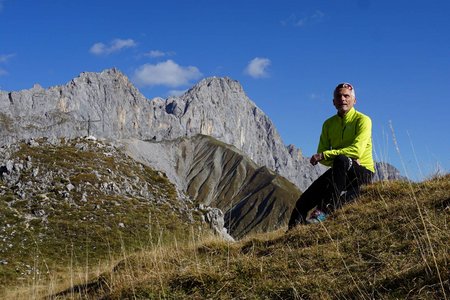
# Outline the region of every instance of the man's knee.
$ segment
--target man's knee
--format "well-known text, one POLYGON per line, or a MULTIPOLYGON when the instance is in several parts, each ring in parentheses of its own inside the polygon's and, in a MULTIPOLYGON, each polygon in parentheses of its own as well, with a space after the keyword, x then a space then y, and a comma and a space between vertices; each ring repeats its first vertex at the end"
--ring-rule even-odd
POLYGON ((351 158, 348 157, 344 155, 339 155, 335 157, 333 161, 333 168, 338 168, 342 169, 347 170, 351 167, 352 162, 351 158))

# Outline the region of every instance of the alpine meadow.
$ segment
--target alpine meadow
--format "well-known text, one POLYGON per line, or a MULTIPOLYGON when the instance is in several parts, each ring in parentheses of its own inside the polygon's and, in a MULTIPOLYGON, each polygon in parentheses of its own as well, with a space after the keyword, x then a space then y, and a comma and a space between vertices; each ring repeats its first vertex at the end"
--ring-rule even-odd
POLYGON ((379 299, 447 299, 449 294, 449 257, 450 175, 438 174, 421 182, 413 182, 402 176, 396 168, 386 162, 376 162, 377 175, 374 183, 363 187, 362 193, 356 200, 331 214, 323 223, 298 226, 286 233, 287 221, 298 197, 325 169, 311 166, 301 150, 292 145, 285 146, 271 119, 250 100, 237 80, 215 77, 203 79, 179 97, 146 99, 118 69, 109 69, 99 73, 83 73, 66 84, 45 89, 36 84, 32 89, 13 92, 0 92, 0 215, 3 221, 0 228, 1 296, 6 299, 379 299))

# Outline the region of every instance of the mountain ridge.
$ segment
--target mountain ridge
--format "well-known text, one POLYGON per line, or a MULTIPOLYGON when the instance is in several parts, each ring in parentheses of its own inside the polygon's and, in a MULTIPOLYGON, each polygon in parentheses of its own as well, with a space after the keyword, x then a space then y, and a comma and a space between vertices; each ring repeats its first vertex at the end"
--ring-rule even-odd
POLYGON ((197 135, 189 138, 185 137, 170 141, 160 142, 148 142, 136 140, 122 140, 128 155, 138 161, 146 165, 155 165, 159 163, 158 168, 163 170, 170 180, 176 184, 192 198, 197 205, 219 208, 224 214, 225 226, 233 237, 240 238, 250 233, 273 231, 286 225, 294 204, 300 194, 298 188, 286 179, 264 166, 259 166, 234 146, 226 144, 206 135, 197 135), (168 160, 163 162, 164 158, 168 160))
POLYGON ((203 79, 184 94, 178 97, 146 99, 122 72, 114 68, 98 73, 84 72, 66 84, 45 89, 37 85, 30 89, 17 92, 0 92, 0 145, 11 143, 15 141, 40 137, 57 138, 73 138, 90 135, 112 139, 134 138, 159 141, 200 134, 210 135, 241 150, 258 164, 266 166, 291 181, 303 190, 326 169, 322 166, 312 167, 298 149, 291 145, 285 146, 272 121, 246 96, 242 87, 237 81, 227 77, 212 77, 203 79))

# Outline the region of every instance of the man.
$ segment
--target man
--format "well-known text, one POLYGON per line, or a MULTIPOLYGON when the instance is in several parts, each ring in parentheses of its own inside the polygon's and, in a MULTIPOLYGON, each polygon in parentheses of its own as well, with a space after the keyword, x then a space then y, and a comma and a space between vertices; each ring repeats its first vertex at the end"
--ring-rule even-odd
POLYGON ((372 149, 371 118, 355 110, 354 106, 356 102, 355 91, 354 87, 348 83, 341 83, 334 89, 333 104, 337 110, 337 114, 326 120, 323 125, 317 153, 311 157, 310 162, 313 166, 318 163, 332 167, 329 169, 308 187, 298 200, 289 220, 288 231, 299 224, 322 222, 328 214, 354 198, 359 194, 361 184, 370 183, 374 173, 374 164, 372 156, 372 149))

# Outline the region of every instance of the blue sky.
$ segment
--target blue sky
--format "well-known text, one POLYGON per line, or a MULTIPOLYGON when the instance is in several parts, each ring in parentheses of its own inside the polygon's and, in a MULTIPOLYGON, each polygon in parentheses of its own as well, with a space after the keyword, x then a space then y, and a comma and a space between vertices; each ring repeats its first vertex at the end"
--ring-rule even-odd
POLYGON ((124 1, 108 0, 90 1, 42 0, 38 1, 0 0, 0 89, 8 91, 27 89, 38 83, 45 87, 64 84, 85 71, 97 72, 114 66, 126 74, 148 98, 180 93, 204 77, 227 76, 239 81, 248 95, 274 122, 285 144, 295 144, 307 157, 315 153, 322 122, 336 112, 331 101, 334 85, 344 81, 354 84, 357 95, 357 109, 371 116, 373 123, 373 139, 376 159, 390 162, 413 179, 423 179, 438 167, 446 173, 450 170, 450 145, 448 120, 450 111, 450 0, 394 0, 304 1, 270 0, 186 0, 124 1), (395 142, 400 150, 401 156, 397 154, 395 142))

